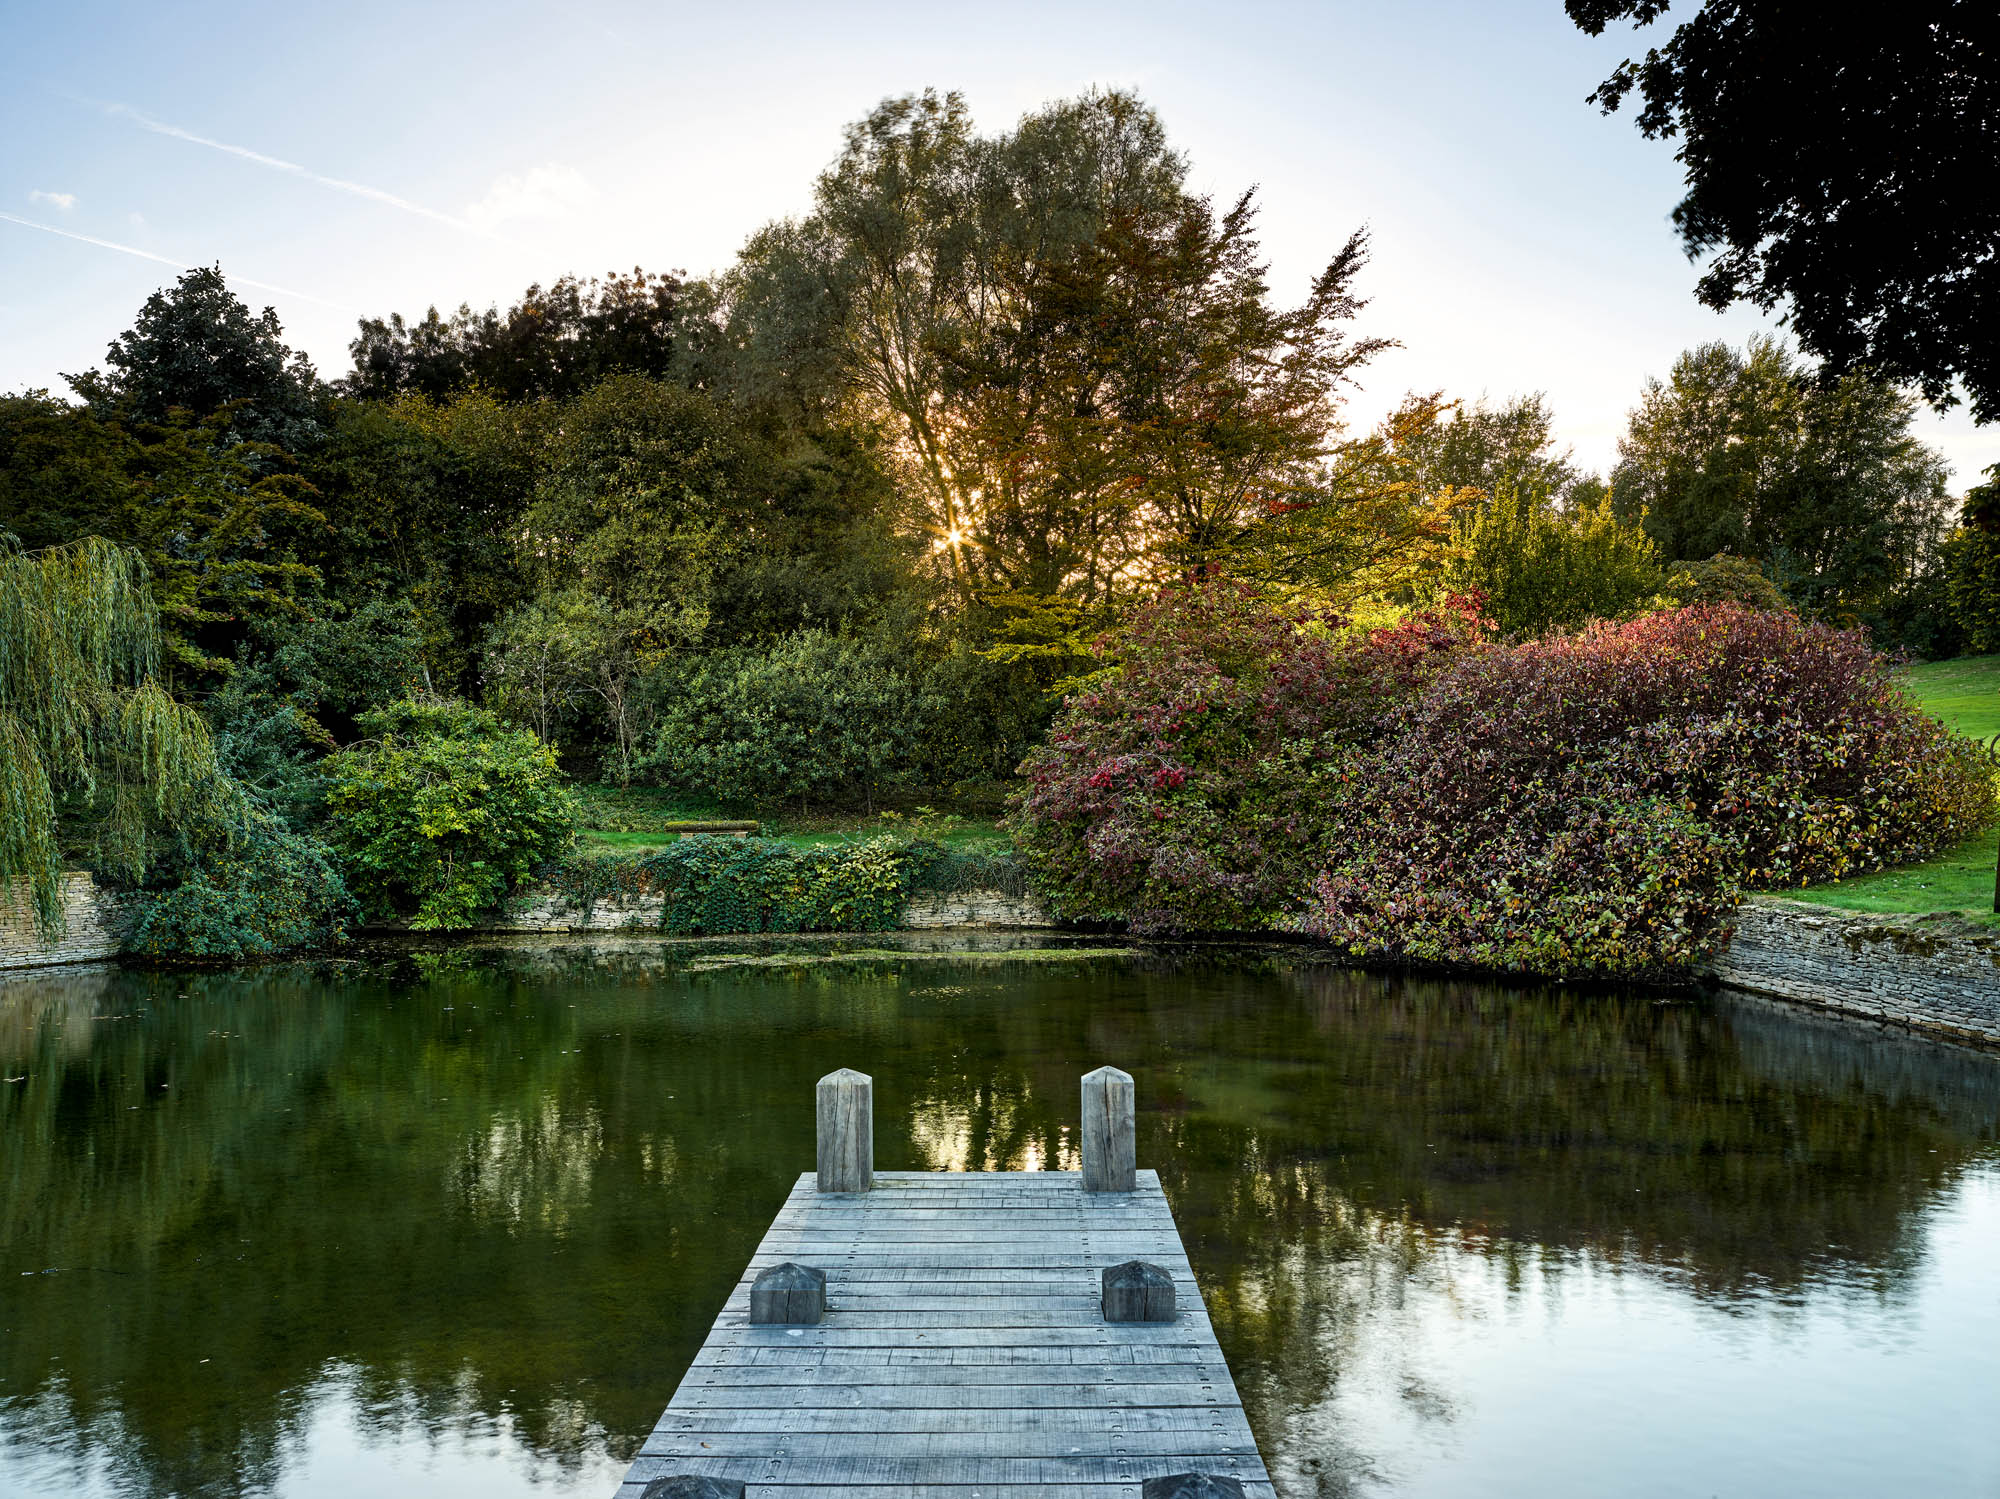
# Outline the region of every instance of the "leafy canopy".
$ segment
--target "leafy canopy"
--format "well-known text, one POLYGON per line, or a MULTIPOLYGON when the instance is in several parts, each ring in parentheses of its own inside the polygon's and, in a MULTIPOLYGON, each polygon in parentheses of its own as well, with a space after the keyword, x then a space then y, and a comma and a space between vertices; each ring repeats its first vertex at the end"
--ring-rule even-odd
MULTIPOLYGON (((1889 379, 1915 382, 1932 402, 1949 404, 1960 381, 1980 422, 2000 418, 2000 342, 1992 334, 2000 292, 2000 54, 1990 0, 1922 0, 1839 17, 1824 6, 1766 0, 1701 0, 1664 44, 1621 64, 1591 96, 1608 114, 1639 92, 1638 126, 1650 138, 1676 138, 1687 189, 1672 217, 1690 256, 1713 258, 1697 289, 1702 301, 1718 310, 1742 299, 1768 310, 1781 305, 1806 350, 1842 371, 1866 364, 1889 379)), ((1593 36, 1620 19, 1647 26, 1669 12, 1668 0, 1565 0, 1569 17, 1593 36)))
POLYGON ((0 882, 26 881, 41 928, 60 931, 58 800, 98 813, 97 857, 114 872, 135 882, 145 874, 151 837, 228 817, 234 789, 218 774, 209 730, 195 709, 174 700, 160 683, 161 633, 144 563, 135 553, 95 537, 30 554, 0 543, 0 882))

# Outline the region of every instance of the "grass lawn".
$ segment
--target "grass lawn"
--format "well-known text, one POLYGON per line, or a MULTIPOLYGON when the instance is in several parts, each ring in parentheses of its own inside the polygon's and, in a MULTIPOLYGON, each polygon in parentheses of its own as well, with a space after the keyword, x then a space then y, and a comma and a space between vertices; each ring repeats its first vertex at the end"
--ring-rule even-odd
MULTIPOLYGON (((585 843, 628 852, 663 846, 679 835, 659 828, 660 823, 680 821, 749 820, 712 802, 652 788, 576 787, 584 803, 585 843)), ((919 815, 809 814, 781 811, 762 815, 762 836, 779 838, 806 847, 852 842, 890 832, 921 834, 953 846, 1006 840, 995 818, 963 817, 949 819, 919 815)))
POLYGON ((2000 733, 2000 654, 1917 664, 1908 669, 1908 682, 1919 703, 1957 732, 1981 741, 2000 733))
POLYGON ((2000 916, 1993 912, 1995 880, 1996 834, 1989 828, 1939 859, 1794 891, 1776 892, 1786 898, 1861 912, 1919 914, 1942 912, 1961 913, 1987 924, 2000 925, 2000 916))
MULTIPOLYGON (((1782 894, 1790 898, 1862 912, 1921 914, 1937 912, 1964 912, 1992 924, 2000 924, 1993 910, 1997 834, 1989 828, 1939 859, 1782 894)), ((1908 669, 1908 683, 1922 706, 1960 734, 1983 740, 2000 733, 2000 655, 1917 664, 1908 669)))

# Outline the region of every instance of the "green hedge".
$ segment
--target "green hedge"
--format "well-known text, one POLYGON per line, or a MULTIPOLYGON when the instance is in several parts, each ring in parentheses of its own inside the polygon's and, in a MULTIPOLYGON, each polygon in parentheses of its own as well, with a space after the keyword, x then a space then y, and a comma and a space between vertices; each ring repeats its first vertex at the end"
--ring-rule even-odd
POLYGON ((1026 888, 1020 871, 1006 855, 990 850, 953 850, 931 840, 872 839, 863 842, 803 848, 780 840, 695 836, 641 856, 574 856, 548 871, 550 883, 583 915, 606 896, 644 894, 662 896, 661 929, 677 935, 891 930, 900 926, 911 896, 994 887, 1018 895, 1026 888))

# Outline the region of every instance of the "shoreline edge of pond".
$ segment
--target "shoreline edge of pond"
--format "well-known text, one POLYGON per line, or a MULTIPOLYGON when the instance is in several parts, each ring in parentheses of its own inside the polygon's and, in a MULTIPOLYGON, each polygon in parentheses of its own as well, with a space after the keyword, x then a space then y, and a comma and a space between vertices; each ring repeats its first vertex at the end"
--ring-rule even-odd
MULTIPOLYGON (((1871 914, 1760 895, 1738 907, 1731 939, 1699 976, 1703 983, 1958 1043, 2000 1050, 2000 928, 1976 925, 1955 917, 1871 914)), ((68 931, 59 944, 40 943, 28 912, 0 902, 0 973, 116 959, 136 911, 133 897, 98 887, 81 872, 69 875, 64 892, 68 931)), ((660 900, 643 895, 601 897, 581 912, 557 891, 531 889, 510 900, 496 920, 452 936, 617 934, 631 936, 658 933, 660 900)), ((1031 897, 979 890, 914 898, 905 914, 903 930, 1033 931, 1058 929, 1031 897)), ((1259 940, 1290 934, 1241 934, 1259 940)), ((1524 975, 1483 975, 1520 981, 1524 975)))

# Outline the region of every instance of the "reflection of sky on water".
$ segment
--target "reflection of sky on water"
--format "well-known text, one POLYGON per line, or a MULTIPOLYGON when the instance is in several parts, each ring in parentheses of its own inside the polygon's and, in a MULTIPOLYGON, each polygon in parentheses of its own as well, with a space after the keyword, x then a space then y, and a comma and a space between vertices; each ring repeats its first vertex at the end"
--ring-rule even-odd
MULTIPOLYGON (((353 1372, 335 1365, 303 1389, 263 1476, 289 1499, 391 1499, 548 1499, 575 1494, 601 1499, 621 1482, 628 1462, 609 1453, 603 1431, 579 1408, 560 1459, 537 1450, 506 1415, 490 1416, 464 1401, 456 1412, 424 1413, 362 1393, 353 1372)), ((125 1447, 114 1430, 97 1431, 80 1452, 52 1451, 6 1441, 6 1434, 28 1426, 57 1431, 72 1425, 59 1387, 33 1405, 0 1402, 0 1494, 9 1499, 61 1499, 146 1491, 146 1476, 123 1472, 113 1455, 125 1447)), ((265 1483, 251 1482, 244 1492, 271 1492, 265 1483)))
POLYGON ((1293 1499, 1373 1494, 1424 1499, 1601 1494, 1686 1499, 1691 1493, 1837 1499, 1863 1495, 1990 1495, 2000 1488, 2000 1426, 1992 1404, 2000 1386, 2000 1168, 1969 1173, 1916 1229, 1924 1250, 1912 1276, 1885 1292, 1863 1276, 1827 1277, 1781 1293, 1748 1288, 1725 1300, 1691 1295, 1686 1278, 1650 1265, 1610 1263, 1592 1253, 1499 1255, 1442 1241, 1414 1267, 1385 1225, 1374 1252, 1338 1264, 1288 1264, 1287 1273, 1317 1277, 1337 1311, 1317 1347, 1334 1380, 1323 1399, 1286 1413, 1265 1438, 1279 1492, 1293 1499), (1711 1477, 1690 1489, 1689 1449, 1697 1450, 1711 1477))

